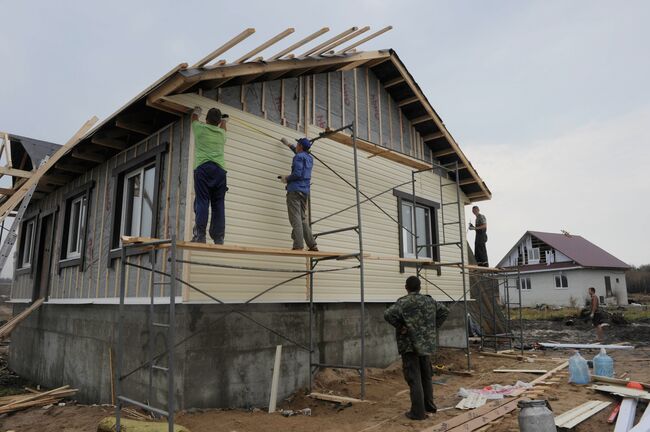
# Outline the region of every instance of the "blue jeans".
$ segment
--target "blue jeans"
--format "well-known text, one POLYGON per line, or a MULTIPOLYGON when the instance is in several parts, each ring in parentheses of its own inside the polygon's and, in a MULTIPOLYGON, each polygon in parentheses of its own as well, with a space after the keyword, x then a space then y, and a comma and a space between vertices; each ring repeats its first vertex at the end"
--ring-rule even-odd
POLYGON ((213 162, 205 162, 194 170, 194 179, 195 199, 194 203, 195 219, 194 237, 197 239, 205 239, 209 205, 211 208, 211 216, 209 233, 214 242, 219 244, 223 244, 225 235, 225 194, 228 189, 227 186, 226 171, 217 164, 213 162))

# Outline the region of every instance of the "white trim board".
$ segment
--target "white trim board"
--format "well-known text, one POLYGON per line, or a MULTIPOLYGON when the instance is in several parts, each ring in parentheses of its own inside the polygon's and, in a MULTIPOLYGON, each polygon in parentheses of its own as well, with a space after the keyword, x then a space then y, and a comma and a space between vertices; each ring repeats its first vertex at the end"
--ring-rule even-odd
MULTIPOLYGON (((45 304, 119 304, 120 302, 119 298, 98 298, 94 299, 90 298, 53 298, 48 300, 45 304)), ((125 305, 148 305, 151 301, 150 297, 131 297, 129 298, 125 298, 125 305)), ((154 297, 154 304, 169 304, 171 298, 167 297, 154 297)), ((177 305, 178 304, 182 303, 182 298, 180 295, 175 297, 177 305)))
POLYGON ((611 402, 605 401, 593 400, 582 404, 560 415, 555 417, 555 423, 556 427, 569 429, 574 427, 583 421, 599 412, 611 404, 611 402))

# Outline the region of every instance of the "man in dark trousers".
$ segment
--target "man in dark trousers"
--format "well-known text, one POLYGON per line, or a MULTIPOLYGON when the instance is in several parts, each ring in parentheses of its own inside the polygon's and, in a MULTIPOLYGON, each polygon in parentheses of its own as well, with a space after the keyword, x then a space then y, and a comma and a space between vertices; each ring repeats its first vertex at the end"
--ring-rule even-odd
POLYGON ((201 107, 196 107, 192 115, 192 129, 194 136, 195 149, 194 164, 194 181, 195 199, 194 203, 195 219, 192 242, 205 243, 209 206, 212 210, 209 233, 215 244, 223 244, 225 236, 225 195, 227 190, 226 171, 224 156, 224 150, 226 139, 226 116, 222 116, 220 109, 212 108, 207 112, 205 124, 199 121, 201 107))
POLYGON ((448 309, 443 305, 436 302, 431 296, 420 294, 421 283, 419 277, 411 276, 406 279, 405 287, 408 294, 400 298, 384 312, 384 319, 395 327, 398 350, 402 357, 404 377, 410 388, 411 410, 404 415, 413 420, 422 420, 426 418, 426 413, 436 413, 436 407, 433 401, 432 369, 430 356, 434 353, 436 346, 436 328, 442 325, 449 313, 448 309))
POLYGON ((486 217, 480 213, 480 210, 478 206, 473 206, 472 211, 476 218, 475 225, 470 223, 469 228, 471 230, 475 230, 476 234, 475 239, 475 244, 474 253, 478 266, 489 267, 486 245, 487 241, 487 224, 486 217))
POLYGON ((281 180, 288 185, 286 187, 287 193, 286 197, 289 221, 292 228, 293 250, 303 250, 304 246, 303 239, 310 251, 318 251, 317 245, 312 233, 308 217, 308 208, 310 192, 310 186, 313 163, 313 158, 309 153, 312 143, 308 138, 301 138, 297 140, 297 144, 291 144, 285 137, 280 140, 291 149, 294 153, 291 170, 291 174, 287 176, 281 176, 281 180))

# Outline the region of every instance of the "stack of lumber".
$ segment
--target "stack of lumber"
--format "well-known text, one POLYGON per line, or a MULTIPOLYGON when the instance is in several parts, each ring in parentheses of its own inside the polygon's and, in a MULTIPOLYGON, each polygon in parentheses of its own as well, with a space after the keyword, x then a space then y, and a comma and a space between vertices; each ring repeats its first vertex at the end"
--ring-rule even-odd
POLYGON ((0 414, 9 413, 33 407, 40 407, 58 403, 64 398, 72 396, 79 390, 75 389, 70 389, 68 385, 44 392, 35 391, 37 390, 27 389, 29 393, 0 397, 0 414))
POLYGON ((9 336, 16 326, 30 315, 34 311, 40 307, 45 300, 42 298, 36 301, 26 309, 24 311, 13 317, 3 325, 0 329, 0 340, 2 340, 9 336))

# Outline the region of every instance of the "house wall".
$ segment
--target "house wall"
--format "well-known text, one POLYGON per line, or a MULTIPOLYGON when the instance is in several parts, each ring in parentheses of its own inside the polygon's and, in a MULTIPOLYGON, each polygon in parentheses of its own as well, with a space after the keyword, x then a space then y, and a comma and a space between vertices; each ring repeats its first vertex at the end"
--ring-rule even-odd
MULTIPOLYGON (((168 150, 164 153, 159 185, 158 229, 156 235, 167 239, 172 233, 184 231, 183 219, 186 208, 184 191, 186 186, 188 167, 187 139, 189 131, 189 121, 184 118, 160 130, 136 145, 118 154, 106 162, 81 175, 71 182, 43 198, 30 204, 26 215, 42 213, 56 208, 54 247, 49 290, 49 300, 115 299, 119 294, 119 258, 111 261, 109 255, 110 251, 111 217, 113 205, 115 182, 112 172, 115 168, 164 143, 169 143, 168 150), (65 196, 90 181, 94 182, 88 205, 87 237, 83 265, 60 268, 61 247, 64 230, 65 196)), ((150 272, 127 266, 128 297, 147 297, 149 293, 150 272)), ((16 301, 31 299, 34 285, 34 273, 15 269, 11 297, 16 301)), ((149 265, 149 255, 140 255, 128 258, 130 262, 145 266, 149 265)), ((166 260, 167 252, 163 251, 157 259, 157 268, 164 271, 169 269, 166 260)), ((158 285, 159 291, 155 294, 169 296, 162 285, 158 285)))
MULTIPOLYGON (((572 303, 579 307, 584 306, 585 302, 589 300, 588 288, 593 286, 598 296, 606 297, 604 276, 610 276, 614 297, 606 301, 624 305, 628 304, 625 273, 621 271, 610 270, 577 269, 573 270, 563 270, 562 274, 566 275, 568 280, 568 288, 556 288, 554 276, 561 272, 557 271, 530 273, 521 272, 521 277, 531 278, 531 290, 522 289, 522 303, 524 307, 534 307, 541 304, 560 306, 572 306, 572 303), (615 282, 618 277, 619 283, 615 282)), ((516 290, 511 288, 510 293, 511 297, 516 294, 516 290)), ((512 280, 510 286, 516 286, 512 280)), ((504 294, 502 287, 501 291, 502 299, 504 294)))
MULTIPOLYGON (((201 105, 204 113, 211 107, 219 107, 230 115, 226 156, 229 190, 226 197, 226 243, 250 246, 290 248, 292 243, 287 215, 284 185, 277 180, 277 176, 289 174, 293 153, 278 141, 280 137, 299 138, 303 134, 264 119, 200 97, 188 95, 182 99, 188 106, 201 105)), ((191 264, 186 266, 186 273, 191 284, 226 302, 245 302, 269 287, 296 274, 244 271, 240 269, 219 269, 191 264)), ((389 191, 373 200, 395 220, 392 220, 370 202, 362 205, 364 252, 373 255, 399 256, 399 238, 397 198, 389 191)), ((315 160, 312 178, 311 208, 313 221, 356 203, 354 189, 342 182, 321 163, 315 160)), ((367 259, 365 263, 365 300, 372 302, 393 301, 403 294, 404 279, 416 271, 408 266, 403 274, 396 259, 384 261, 367 259)), ((380 157, 368 158, 369 154, 359 151, 360 187, 369 197, 411 180, 411 167, 380 157)), ((185 251, 185 259, 215 264, 282 269, 305 270, 307 264, 305 258, 297 258, 223 254, 201 251, 185 251)), ((320 302, 359 301, 359 271, 351 270, 316 274, 314 286, 314 300, 320 302)), ((321 139, 314 144, 311 151, 350 182, 354 182, 353 151, 351 147, 328 139, 321 139)), ((259 297, 255 302, 303 302, 308 300, 308 287, 306 277, 281 286, 259 297)), ((454 298, 462 296, 462 278, 457 268, 444 267, 439 276, 437 270, 425 270, 423 275, 454 298)), ((349 253, 359 250, 357 236, 349 231, 317 239, 321 251, 349 253)), ((416 196, 440 203, 440 177, 432 171, 416 175, 416 196)), ((355 208, 314 225, 314 233, 357 225, 355 208)), ((460 250, 456 245, 441 247, 441 262, 460 262, 460 250)), ((355 260, 320 262, 317 269, 324 270, 356 265, 355 260)), ((460 239, 458 225, 445 225, 445 241, 450 242, 460 239)), ((428 282, 423 289, 440 301, 450 298, 428 282)), ((443 187, 444 203, 456 202, 456 187, 443 187)), ((446 205, 445 223, 458 221, 457 207, 446 205)), ((209 301, 207 297, 193 290, 186 290, 185 299, 192 301, 209 301)), ((189 208, 185 211, 190 215, 186 227, 186 238, 190 237, 194 215, 189 208)), ((193 187, 188 183, 188 207, 193 199, 193 187)), ((311 127, 308 136, 316 136, 321 129, 311 127)), ((397 189, 411 194, 410 184, 397 189)), ((439 217, 438 228, 442 242, 442 221, 439 217)))

